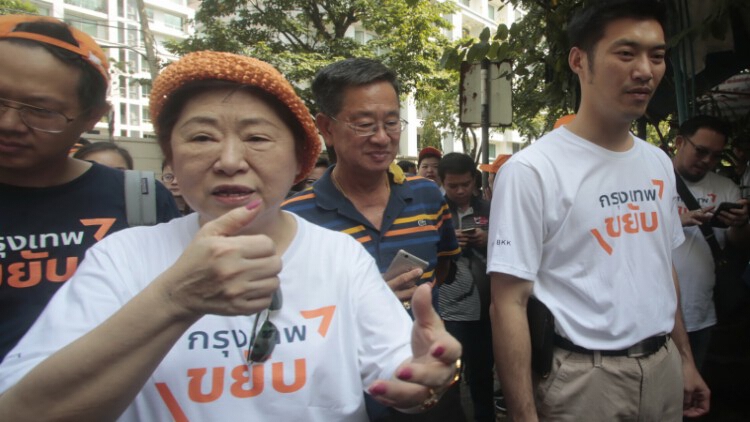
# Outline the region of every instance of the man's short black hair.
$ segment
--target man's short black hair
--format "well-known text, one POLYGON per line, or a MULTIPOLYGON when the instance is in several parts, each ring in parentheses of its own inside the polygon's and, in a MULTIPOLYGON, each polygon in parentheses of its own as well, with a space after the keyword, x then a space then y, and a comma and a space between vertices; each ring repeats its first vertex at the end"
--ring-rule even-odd
MULTIPOLYGON (((83 111, 91 111, 106 106, 106 97, 109 84, 98 70, 88 63, 78 54, 49 44, 27 39, 9 39, 8 42, 24 45, 30 45, 42 47, 58 59, 70 66, 82 70, 77 89, 79 105, 83 111)), ((40 21, 20 23, 14 30, 38 34, 63 41, 68 44, 80 46, 70 31, 67 24, 60 22, 40 21)))
POLYGON ((401 168, 404 173, 416 173, 416 171, 417 167, 415 163, 409 160, 402 160, 397 162, 397 165, 401 168))
POLYGON ((689 137, 693 136, 699 129, 709 129, 724 136, 725 146, 731 134, 731 125, 726 121, 717 117, 709 115, 698 115, 690 118, 681 124, 678 131, 678 135, 689 137))
POLYGON ((468 173, 473 176, 476 171, 476 165, 471 157, 464 153, 451 152, 443 156, 438 165, 438 174, 441 181, 444 179, 447 174, 464 174, 468 173))
POLYGON ((399 86, 396 73, 377 60, 366 58, 350 58, 330 64, 319 71, 316 75, 312 85, 312 90, 317 108, 319 112, 331 116, 335 116, 341 111, 344 92, 348 87, 366 85, 377 82, 384 81, 390 83, 398 96, 399 92, 399 86))
POLYGON ((611 22, 622 19, 655 20, 661 25, 666 35, 667 23, 667 16, 666 7, 662 1, 656 0, 599 0, 588 3, 591 6, 585 7, 574 14, 567 27, 567 33, 570 48, 576 47, 586 52, 588 56, 593 56, 595 46, 604 36, 606 28, 611 22))

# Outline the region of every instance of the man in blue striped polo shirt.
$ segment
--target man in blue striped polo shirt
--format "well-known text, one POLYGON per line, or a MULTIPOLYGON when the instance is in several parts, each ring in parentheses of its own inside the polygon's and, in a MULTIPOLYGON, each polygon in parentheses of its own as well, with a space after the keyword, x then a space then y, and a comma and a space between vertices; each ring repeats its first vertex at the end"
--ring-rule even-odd
MULTIPOLYGON (((379 62, 371 59, 356 58, 335 62, 318 72, 312 86, 317 108, 316 123, 325 141, 330 157, 335 163, 312 187, 287 200, 283 208, 326 228, 347 233, 359 241, 377 261, 380 270, 383 274, 398 251, 403 249, 429 263, 426 270, 414 269, 386 281, 407 309, 416 285, 426 282, 436 283, 433 297, 437 298, 437 288, 447 276, 453 261, 460 253, 448 206, 434 181, 416 176, 407 178, 394 162, 398 149, 401 133, 407 122, 400 118, 399 87, 395 73, 379 62)), ((438 411, 441 405, 424 415, 395 415, 382 419, 370 413, 372 420, 400 420, 402 416, 415 421, 438 411)), ((445 420, 463 420, 459 403, 448 412, 459 412, 457 418, 445 420)))

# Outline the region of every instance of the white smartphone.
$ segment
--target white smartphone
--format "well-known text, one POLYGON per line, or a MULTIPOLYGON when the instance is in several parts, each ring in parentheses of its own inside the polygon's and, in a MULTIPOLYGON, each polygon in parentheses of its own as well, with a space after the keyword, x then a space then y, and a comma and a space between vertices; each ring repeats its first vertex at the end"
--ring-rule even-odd
POLYGON ((403 250, 399 250, 392 261, 387 270, 383 275, 384 280, 389 280, 399 275, 416 268, 419 268, 423 270, 427 268, 429 264, 420 258, 403 250))

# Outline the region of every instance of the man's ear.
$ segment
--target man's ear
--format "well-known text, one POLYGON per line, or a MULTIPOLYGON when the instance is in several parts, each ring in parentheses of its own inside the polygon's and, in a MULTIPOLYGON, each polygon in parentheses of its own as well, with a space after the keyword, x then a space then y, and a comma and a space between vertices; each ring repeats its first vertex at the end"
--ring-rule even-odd
POLYGON ((677 135, 675 138, 675 154, 678 150, 679 152, 685 144, 685 141, 683 136, 681 135, 677 135))
POLYGON ((581 75, 581 71, 585 69, 587 58, 586 53, 582 50, 577 47, 572 47, 569 53, 568 62, 570 67, 572 71, 580 76, 581 75))
POLYGON ((332 129, 331 127, 334 123, 333 119, 329 116, 323 113, 318 113, 315 118, 316 125, 320 133, 323 137, 326 146, 331 146, 332 133, 332 129))

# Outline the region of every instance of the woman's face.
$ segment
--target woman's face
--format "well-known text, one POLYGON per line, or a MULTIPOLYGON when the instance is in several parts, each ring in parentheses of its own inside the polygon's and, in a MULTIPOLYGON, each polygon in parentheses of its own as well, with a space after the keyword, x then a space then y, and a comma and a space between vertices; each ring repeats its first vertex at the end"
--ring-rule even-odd
POLYGON ((212 91, 197 95, 187 101, 173 129, 171 137, 172 157, 172 166, 183 196, 190 207, 199 213, 201 224, 214 219, 234 208, 245 205, 257 199, 261 201, 259 214, 249 228, 251 232, 263 232, 262 228, 269 227, 281 216, 280 206, 300 169, 295 156, 295 140, 289 127, 265 101, 246 91, 226 89, 212 91))

